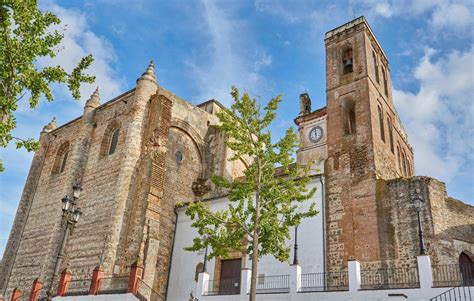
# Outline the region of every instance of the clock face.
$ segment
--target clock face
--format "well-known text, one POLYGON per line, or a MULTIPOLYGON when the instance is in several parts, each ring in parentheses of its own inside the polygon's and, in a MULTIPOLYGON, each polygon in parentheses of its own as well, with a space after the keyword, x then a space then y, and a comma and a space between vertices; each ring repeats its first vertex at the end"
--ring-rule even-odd
POLYGON ((312 143, 316 143, 320 141, 323 137, 324 132, 322 128, 320 126, 316 126, 311 129, 309 133, 309 138, 312 143))

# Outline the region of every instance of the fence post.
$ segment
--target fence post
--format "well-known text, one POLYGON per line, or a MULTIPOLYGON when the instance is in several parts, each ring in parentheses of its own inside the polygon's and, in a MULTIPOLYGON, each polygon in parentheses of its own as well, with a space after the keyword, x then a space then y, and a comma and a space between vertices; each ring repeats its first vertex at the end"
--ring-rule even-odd
POLYGON ((203 273, 199 273, 198 279, 197 290, 197 294, 198 298, 206 295, 206 294, 208 290, 209 274, 206 272, 201 272, 203 273))
POLYGON ((136 295, 138 291, 138 286, 140 278, 141 279, 143 271, 143 267, 136 261, 131 266, 127 291, 128 293, 132 293, 136 295))
POLYGON ((431 261, 429 256, 427 255, 418 255, 417 258, 418 271, 420 284, 420 288, 423 289, 431 289, 433 285, 433 279, 431 261))
POLYGON ((13 291, 11 298, 11 301, 15 301, 20 300, 23 294, 21 290, 19 288, 15 288, 13 291))
POLYGON ((101 282, 102 277, 103 279, 104 272, 101 266, 99 265, 94 268, 90 286, 89 295, 97 295, 98 292, 100 288, 101 282))
POLYGON ((297 264, 295 265, 291 265, 290 268, 290 294, 295 294, 299 292, 301 288, 301 266, 297 264))
POLYGON ((360 263, 356 260, 350 260, 349 262, 348 260, 349 286, 349 291, 352 292, 357 292, 361 287, 360 263))
POLYGON ((243 295, 247 295, 250 291, 251 278, 252 270, 247 268, 243 269, 242 268, 241 277, 241 290, 240 294, 243 295))
POLYGON ((30 293, 29 300, 30 301, 36 301, 38 298, 40 294, 41 290, 43 286, 43 282, 39 279, 38 278, 34 280, 32 288, 30 293))
POLYGON ((67 293, 69 285, 70 282, 72 277, 72 273, 67 269, 64 269, 62 273, 61 272, 60 280, 58 286, 57 292, 57 296, 63 296, 67 293))

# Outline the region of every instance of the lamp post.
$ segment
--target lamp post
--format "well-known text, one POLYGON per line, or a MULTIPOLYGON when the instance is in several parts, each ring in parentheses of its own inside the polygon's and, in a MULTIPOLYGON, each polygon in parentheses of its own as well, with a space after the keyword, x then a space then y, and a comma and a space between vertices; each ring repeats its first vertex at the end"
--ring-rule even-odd
POLYGON ((420 214, 424 201, 422 197, 418 195, 417 195, 413 197, 412 202, 417 214, 417 218, 419 231, 419 241, 420 255, 426 255, 426 249, 424 241, 423 230, 420 217, 420 214))
POLYGON ((298 229, 298 225, 296 225, 295 228, 295 237, 294 252, 294 256, 293 265, 297 265, 299 264, 298 257, 298 244, 297 239, 298 229))
POLYGON ((204 256, 203 268, 202 272, 207 272, 207 262, 208 250, 208 246, 206 245, 204 256))
POLYGON ((62 261, 64 257, 64 253, 66 244, 69 237, 79 219, 82 214, 81 210, 76 206, 76 202, 79 197, 82 190, 81 186, 78 183, 73 186, 72 200, 67 194, 62 200, 62 213, 61 228, 64 228, 64 233, 62 239, 60 248, 57 257, 53 274, 51 280, 50 287, 47 293, 48 300, 51 300, 54 295, 53 291, 55 279, 57 278, 62 261))

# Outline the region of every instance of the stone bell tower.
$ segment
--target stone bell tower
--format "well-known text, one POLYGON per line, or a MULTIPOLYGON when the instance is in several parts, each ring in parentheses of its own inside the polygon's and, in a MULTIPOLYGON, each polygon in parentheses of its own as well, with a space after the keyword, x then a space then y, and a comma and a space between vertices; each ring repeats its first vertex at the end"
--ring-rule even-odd
POLYGON ((360 17, 326 33, 325 40, 326 47, 327 135, 328 160, 326 164, 328 216, 328 253, 327 260, 329 269, 336 269, 346 265, 347 260, 356 259, 366 264, 380 262, 380 235, 384 235, 378 228, 379 220, 382 216, 377 208, 377 179, 387 179, 412 175, 413 154, 393 105, 388 64, 385 54, 364 17, 360 17))

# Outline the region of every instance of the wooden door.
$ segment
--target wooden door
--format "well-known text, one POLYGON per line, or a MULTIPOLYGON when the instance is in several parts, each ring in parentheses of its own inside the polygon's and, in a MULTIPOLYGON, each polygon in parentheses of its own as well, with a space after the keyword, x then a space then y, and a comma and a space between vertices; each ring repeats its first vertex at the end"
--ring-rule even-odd
POLYGON ((223 260, 221 262, 221 271, 219 285, 219 294, 223 295, 228 294, 240 294, 241 266, 241 258, 237 259, 223 260))

